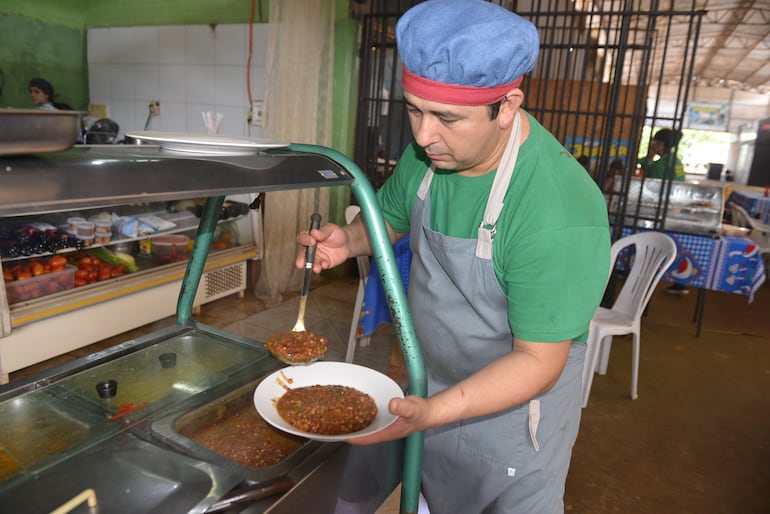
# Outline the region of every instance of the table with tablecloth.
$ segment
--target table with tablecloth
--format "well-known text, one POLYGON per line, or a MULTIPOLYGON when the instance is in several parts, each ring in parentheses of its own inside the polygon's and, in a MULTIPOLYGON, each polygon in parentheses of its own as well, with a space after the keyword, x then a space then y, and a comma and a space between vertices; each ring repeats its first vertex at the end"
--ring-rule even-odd
MULTIPOLYGON (((706 290, 725 292, 747 296, 750 303, 755 293, 767 278, 758 246, 750 239, 743 236, 721 236, 721 238, 680 233, 666 232, 674 241, 678 252, 676 260, 664 275, 663 280, 681 284, 698 289, 698 297, 694 319, 697 324, 697 334, 700 334, 706 290)), ((391 316, 376 265, 373 260, 364 297, 358 332, 362 335, 372 334, 379 324, 392 322, 391 316)), ((409 280, 409 269, 412 257, 408 235, 394 244, 394 252, 404 286, 407 288, 409 280)), ((630 235, 631 229, 625 228, 622 236, 630 235)))
POLYGON ((757 219, 764 224, 770 224, 770 196, 766 196, 764 192, 741 190, 736 190, 732 191, 727 200, 727 204, 733 203, 743 208, 752 217, 757 219))

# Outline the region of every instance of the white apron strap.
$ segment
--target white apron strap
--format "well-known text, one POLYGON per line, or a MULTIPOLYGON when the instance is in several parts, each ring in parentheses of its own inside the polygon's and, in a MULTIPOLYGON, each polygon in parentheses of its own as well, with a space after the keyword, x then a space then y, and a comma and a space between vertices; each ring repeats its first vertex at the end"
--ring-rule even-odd
POLYGON ((434 167, 432 164, 428 169, 418 189, 417 195, 421 200, 425 200, 426 195, 428 191, 434 175, 434 167))
POLYGON ((476 251, 476 256, 483 259, 492 259, 492 241, 496 232, 496 224, 503 207, 503 201, 511 179, 516 162, 522 134, 521 114, 517 111, 510 136, 495 177, 482 221, 479 227, 476 251))

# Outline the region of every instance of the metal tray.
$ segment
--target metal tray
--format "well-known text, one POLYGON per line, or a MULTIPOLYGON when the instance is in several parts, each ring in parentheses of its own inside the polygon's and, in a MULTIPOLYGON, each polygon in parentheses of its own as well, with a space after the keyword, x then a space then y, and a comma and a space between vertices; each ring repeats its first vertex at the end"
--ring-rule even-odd
POLYGON ((57 393, 71 401, 84 400, 96 409, 105 411, 113 419, 123 419, 130 423, 224 383, 233 375, 268 358, 267 352, 257 346, 235 338, 228 338, 209 331, 189 329, 120 357, 89 368, 56 382, 52 387, 56 389, 57 393), (107 380, 116 380, 117 392, 113 397, 105 399, 97 395, 96 385, 107 380), (163 362, 165 356, 173 356, 173 365, 166 366, 163 362))
POLYGON ((75 111, 29 109, 0 109, 0 155, 12 155, 57 152, 67 150, 75 144, 80 130, 82 112, 75 111))
POLYGON ((77 408, 59 400, 50 394, 50 389, 42 388, 22 394, 8 401, 0 402, 0 492, 15 481, 66 459, 90 446, 98 443, 116 433, 120 427, 103 416, 77 408))
POLYGON ((247 484, 252 485, 266 482, 284 475, 322 446, 321 443, 283 433, 264 422, 254 408, 253 393, 261 378, 239 387, 215 399, 193 406, 161 419, 152 424, 152 436, 191 456, 239 473, 247 484), (247 457, 227 456, 224 444, 239 433, 241 450, 270 453, 275 452, 270 459, 275 461, 275 455, 284 454, 281 460, 269 465, 260 465, 247 457), (252 436, 242 434, 244 425, 253 431, 252 436))
POLYGON ((238 478, 228 472, 150 444, 129 434, 120 434, 37 475, 35 479, 26 481, 0 492, 0 503, 14 511, 30 514, 49 513, 87 489, 94 489, 97 501, 97 510, 89 510, 84 504, 72 512, 129 513, 203 513, 220 497, 237 484, 238 478))

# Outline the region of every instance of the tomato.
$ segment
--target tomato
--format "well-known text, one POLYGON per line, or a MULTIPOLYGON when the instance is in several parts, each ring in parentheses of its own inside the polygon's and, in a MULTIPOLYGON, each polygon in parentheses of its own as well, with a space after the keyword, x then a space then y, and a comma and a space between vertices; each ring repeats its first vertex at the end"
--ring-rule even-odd
POLYGON ((10 282, 15 280, 15 278, 13 274, 10 270, 3 270, 3 277, 5 282, 10 282))
POLYGON ((52 256, 48 262, 52 268, 62 267, 62 268, 66 265, 67 261, 66 258, 60 255, 54 255, 56 256, 52 256))
POLYGON ((74 281, 74 287, 80 287, 86 285, 87 285, 88 282, 86 280, 82 279, 77 279, 77 277, 74 281))
POLYGON ((87 280, 88 275, 88 271, 80 269, 75 272, 74 276, 76 280, 87 280))
POLYGON ((87 281, 88 283, 92 283, 96 281, 98 277, 96 272, 91 270, 89 272, 88 270, 87 281))

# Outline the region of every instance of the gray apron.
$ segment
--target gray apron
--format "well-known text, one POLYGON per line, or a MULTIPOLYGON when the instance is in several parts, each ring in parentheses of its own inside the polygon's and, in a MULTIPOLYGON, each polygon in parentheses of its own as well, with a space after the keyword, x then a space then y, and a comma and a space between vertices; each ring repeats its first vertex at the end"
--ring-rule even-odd
MULTIPOLYGON (((556 385, 548 392, 526 403, 503 412, 439 427, 426 432, 422 477, 423 489, 432 514, 517 513, 530 514, 563 512, 564 483, 573 444, 577 435, 581 412, 580 381, 585 345, 572 343, 567 365, 556 385)), ((512 351, 513 336, 508 321, 507 301, 499 285, 493 268, 491 247, 496 223, 515 163, 521 132, 520 120, 518 116, 495 178, 477 240, 452 237, 431 230, 430 185, 434 170, 429 169, 418 191, 411 218, 410 239, 413 254, 408 297, 417 337, 423 351, 428 381, 428 395, 433 394, 473 374, 491 361, 512 351)))

